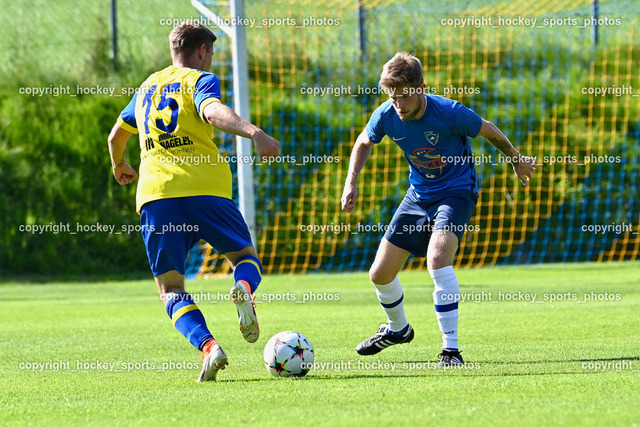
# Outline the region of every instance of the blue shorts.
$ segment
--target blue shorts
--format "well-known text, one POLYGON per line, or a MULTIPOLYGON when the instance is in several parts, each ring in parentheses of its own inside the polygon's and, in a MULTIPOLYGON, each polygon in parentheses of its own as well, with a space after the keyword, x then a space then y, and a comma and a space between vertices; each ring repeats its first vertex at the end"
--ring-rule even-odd
POLYGON ((230 199, 213 196, 193 196, 189 197, 160 199, 142 205, 140 218, 141 230, 153 276, 157 276, 172 270, 177 270, 180 274, 185 275, 185 263, 188 251, 201 239, 206 241, 217 250, 222 253, 238 251, 252 244, 250 234, 246 223, 234 202, 230 199))
POLYGON ((458 251, 469 220, 474 213, 478 195, 468 191, 453 191, 445 193, 440 198, 427 200, 419 200, 414 191, 410 188, 395 213, 384 236, 392 244, 408 251, 417 257, 426 257, 428 246, 432 231, 439 229, 451 230, 458 236, 458 251))

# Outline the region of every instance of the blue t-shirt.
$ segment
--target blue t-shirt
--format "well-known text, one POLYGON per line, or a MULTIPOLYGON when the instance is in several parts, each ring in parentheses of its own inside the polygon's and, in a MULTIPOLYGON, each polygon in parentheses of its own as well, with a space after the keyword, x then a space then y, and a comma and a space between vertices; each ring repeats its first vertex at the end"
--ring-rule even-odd
POLYGON ((366 127, 368 138, 374 143, 379 143, 386 134, 403 150, 410 167, 409 181, 412 189, 420 199, 428 199, 434 196, 441 196, 443 192, 466 190, 477 194, 476 173, 471 148, 466 137, 475 138, 481 130, 482 120, 478 114, 456 101, 436 95, 424 94, 427 101, 425 112, 420 119, 403 121, 398 116, 389 99, 375 110, 366 127))

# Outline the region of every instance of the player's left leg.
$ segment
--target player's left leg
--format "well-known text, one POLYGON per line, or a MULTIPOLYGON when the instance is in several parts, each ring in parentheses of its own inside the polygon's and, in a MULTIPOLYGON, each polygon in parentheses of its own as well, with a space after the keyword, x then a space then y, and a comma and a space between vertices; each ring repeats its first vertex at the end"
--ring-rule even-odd
POLYGON ((429 244, 427 255, 427 265, 435 287, 433 295, 437 321, 442 334, 443 343, 441 357, 441 365, 447 365, 460 364, 465 363, 459 353, 458 340, 458 315, 459 285, 453 269, 453 262, 458 246, 458 237, 451 231, 436 229, 432 234, 429 244))
POLYGON ((228 356, 210 333, 203 315, 189 293, 185 292, 184 285, 184 276, 174 269, 154 277, 156 282, 161 299, 165 305, 168 314, 175 328, 187 338, 192 345, 203 352, 203 367, 197 382, 215 381, 218 370, 224 370, 228 363, 228 356))
POLYGON ((440 366, 459 365, 464 363, 458 346, 458 304, 460 297, 459 285, 453 269, 453 262, 468 222, 474 212, 476 199, 474 195, 470 193, 466 195, 457 194, 443 199, 433 205, 429 210, 435 210, 432 232, 427 251, 427 265, 435 287, 433 294, 436 316, 442 335, 443 343, 440 366))
POLYGON ((167 225, 181 223, 185 220, 181 215, 184 198, 154 200, 142 206, 141 213, 141 232, 146 248, 150 266, 162 301, 165 305, 166 311, 174 326, 194 347, 203 352, 204 362, 199 381, 215 380, 217 372, 228 364, 227 356, 209 331, 203 315, 189 293, 185 292, 184 283, 184 267, 188 249, 197 241, 191 233, 176 230, 167 225))
POLYGON ((168 315, 174 326, 181 334, 185 336, 194 347, 201 351, 206 343, 214 338, 208 329, 203 315, 195 303, 191 295, 184 290, 184 276, 176 270, 171 270, 165 273, 154 276, 161 299, 165 306, 168 315))

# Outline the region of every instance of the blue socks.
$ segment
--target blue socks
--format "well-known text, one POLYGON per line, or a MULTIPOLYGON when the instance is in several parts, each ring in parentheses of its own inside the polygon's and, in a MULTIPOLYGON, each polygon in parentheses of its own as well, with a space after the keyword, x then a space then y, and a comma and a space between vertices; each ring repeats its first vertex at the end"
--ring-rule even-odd
POLYGON ((250 286, 252 295, 257 290, 262 278, 262 265, 259 259, 251 255, 246 255, 239 258, 236 263, 234 271, 234 280, 237 282, 241 280, 247 282, 250 286))
MULTIPOLYGON (((193 346, 201 351, 205 343, 213 338, 206 324, 205 318, 193 300, 190 294, 186 292, 183 292, 173 295, 166 305, 166 310, 174 326, 182 335, 186 337, 193 346)), ((262 266, 260 260, 256 257, 249 255, 245 255, 237 260, 234 271, 234 278, 235 282, 244 281, 250 285, 252 295, 257 290, 262 278, 262 266)))
POLYGON ((166 310, 176 329, 189 340, 192 345, 201 351, 205 343, 213 337, 207 327, 205 319, 203 315, 194 302, 190 294, 186 292, 181 292, 173 296, 166 306, 166 310))

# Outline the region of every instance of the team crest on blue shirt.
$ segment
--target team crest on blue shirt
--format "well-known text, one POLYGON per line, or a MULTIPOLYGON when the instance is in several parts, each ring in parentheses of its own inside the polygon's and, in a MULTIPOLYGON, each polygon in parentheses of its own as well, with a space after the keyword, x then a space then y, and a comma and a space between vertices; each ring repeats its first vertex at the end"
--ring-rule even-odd
POLYGON ((442 174, 443 167, 447 165, 442 159, 440 154, 435 155, 431 154, 436 148, 432 148, 423 147, 414 150, 412 154, 408 155, 414 166, 428 178, 432 179, 439 178, 442 174))
POLYGON ((438 143, 439 138, 439 134, 432 131, 428 131, 424 133, 424 135, 425 137, 430 144, 435 145, 438 143))

